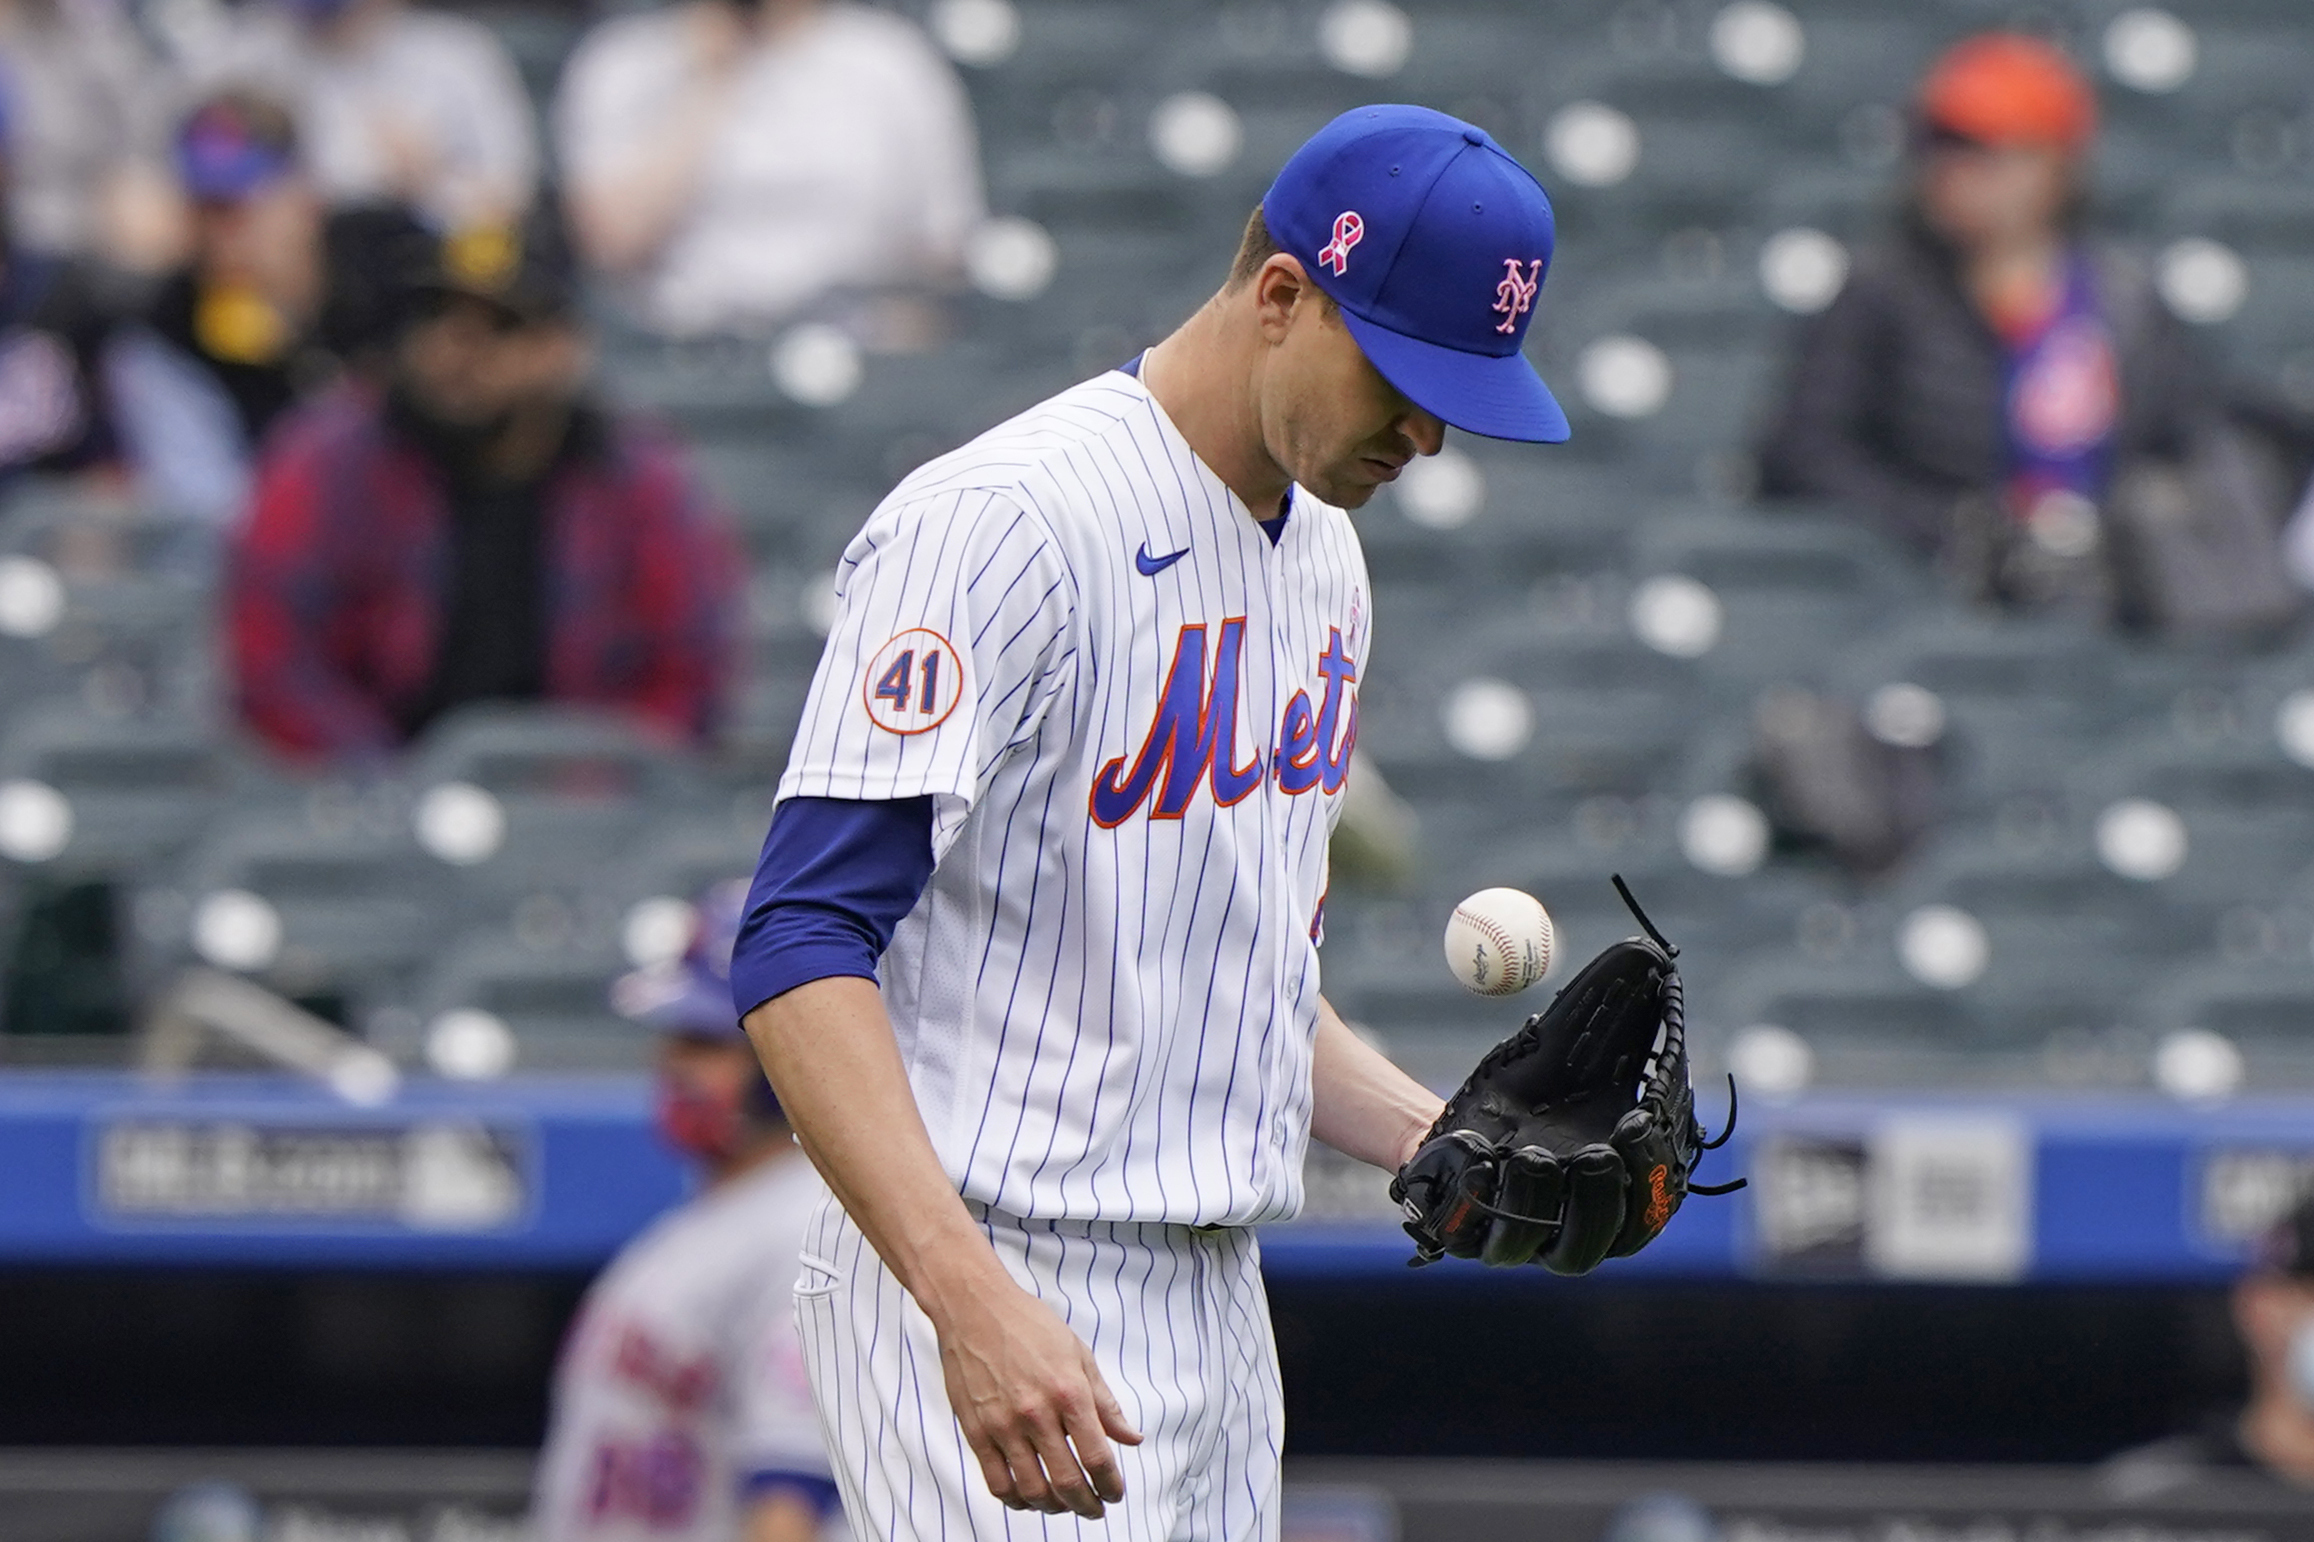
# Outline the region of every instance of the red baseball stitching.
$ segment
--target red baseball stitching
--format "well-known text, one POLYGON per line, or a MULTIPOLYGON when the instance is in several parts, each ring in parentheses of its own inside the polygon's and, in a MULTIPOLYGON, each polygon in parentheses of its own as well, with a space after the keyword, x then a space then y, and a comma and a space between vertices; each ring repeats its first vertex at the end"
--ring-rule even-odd
POLYGON ((1516 978, 1515 961, 1519 958, 1521 951, 1512 937, 1500 924, 1485 916, 1458 908, 1456 915, 1467 924, 1482 931, 1504 956, 1505 972, 1502 987, 1497 989, 1480 988, 1482 993, 1492 995, 1510 994, 1520 987, 1512 983, 1516 978))

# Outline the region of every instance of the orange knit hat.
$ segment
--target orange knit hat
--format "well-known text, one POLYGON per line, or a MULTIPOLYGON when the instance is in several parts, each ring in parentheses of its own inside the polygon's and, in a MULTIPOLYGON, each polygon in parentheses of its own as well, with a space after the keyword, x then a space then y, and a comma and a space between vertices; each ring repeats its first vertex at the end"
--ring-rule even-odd
POLYGON ((2086 147, 2097 131, 2097 107, 2090 84, 2060 49, 2037 38, 2015 33, 1986 33, 1962 41, 1941 57, 1923 83, 1917 101, 1926 124, 1989 145, 2038 144, 2076 150, 2086 147))

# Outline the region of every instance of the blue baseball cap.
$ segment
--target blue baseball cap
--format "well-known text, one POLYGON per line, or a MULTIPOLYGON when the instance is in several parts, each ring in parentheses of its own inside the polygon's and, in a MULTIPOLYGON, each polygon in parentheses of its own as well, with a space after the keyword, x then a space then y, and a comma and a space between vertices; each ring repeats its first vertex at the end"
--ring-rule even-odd
POLYGON ((734 1008, 730 978, 731 960, 749 886, 743 878, 711 886, 694 904, 692 937, 680 959, 634 970, 612 982, 611 1001, 615 1011, 659 1033, 745 1040, 734 1008))
POLYGON ((175 146, 177 168, 183 187, 197 200, 221 203, 236 202, 298 169, 294 131, 286 111, 275 104, 241 93, 212 99, 196 108, 180 127, 175 146))
POLYGON ((1262 201, 1263 218, 1279 248, 1296 257, 1339 308, 1347 327, 1375 368, 1408 399, 1450 425, 1484 437, 1558 443, 1570 437, 1566 414, 1520 351, 1555 245, 1555 218, 1537 180, 1480 128, 1439 112, 1406 104, 1354 108, 1330 122, 1288 159, 1262 201))

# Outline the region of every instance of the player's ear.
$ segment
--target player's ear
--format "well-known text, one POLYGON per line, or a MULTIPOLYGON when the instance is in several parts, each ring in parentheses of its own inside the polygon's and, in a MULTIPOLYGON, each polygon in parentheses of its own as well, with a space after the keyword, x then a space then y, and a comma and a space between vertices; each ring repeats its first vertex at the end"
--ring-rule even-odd
POLYGON ((1290 327, 1297 307, 1306 302, 1315 302, 1318 293, 1298 259, 1284 253, 1276 253, 1267 259, 1251 281, 1257 321, 1266 340, 1274 345, 1282 341, 1290 327))

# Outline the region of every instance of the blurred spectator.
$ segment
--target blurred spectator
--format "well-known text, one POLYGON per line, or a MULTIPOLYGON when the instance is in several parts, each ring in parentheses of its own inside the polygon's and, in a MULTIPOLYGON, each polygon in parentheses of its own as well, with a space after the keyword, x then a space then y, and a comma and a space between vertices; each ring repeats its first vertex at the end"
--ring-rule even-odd
POLYGON ((519 218, 532 199, 538 174, 538 152, 531 108, 511 55, 491 32, 467 17, 412 7, 399 0, 250 0, 216 38, 193 48, 186 67, 201 83, 256 88, 294 104, 307 167, 324 197, 334 205, 389 200, 410 204, 441 229, 519 218))
POLYGON ((812 1542, 836 1508, 836 1492, 804 1368, 792 1301, 805 1227, 827 1191, 797 1145, 735 1014, 728 964, 748 884, 742 880, 718 886, 700 902, 695 937, 681 962, 637 971, 616 982, 613 1004, 659 1034, 657 1123, 664 1139, 703 1171, 704 1190, 630 1242, 589 1290, 557 1366, 550 1433, 539 1463, 532 1527, 540 1542, 643 1536, 737 1542, 812 1542))
POLYGON ((72 471, 103 464, 113 449, 104 395, 97 383, 103 342, 120 305, 95 267, 78 259, 31 250, 17 239, 9 190, 14 186, 14 98, 0 89, 0 480, 23 470, 72 471))
POLYGON ((833 291, 894 289, 940 281, 958 270, 964 242, 984 213, 975 131, 961 83, 919 30, 901 18, 857 5, 806 0, 691 0, 681 5, 606 21, 574 53, 553 111, 573 228, 591 265, 626 281, 650 324, 684 334, 775 322, 833 291))
POLYGON ((11 182, 8 211, 18 245, 45 254, 93 255, 142 271, 166 262, 176 243, 174 204, 162 169, 170 103, 157 65, 123 8, 112 0, 8 0, 0 6, 0 68, 6 75, 11 182))
POLYGON ((1988 34, 1958 44, 1931 71, 1916 99, 1911 195, 1898 231, 1860 256, 1845 289, 1805 335, 1787 396, 1762 451, 1763 490, 1771 494, 1838 498, 1873 516, 1900 541, 1941 560, 1982 596, 2008 604, 2110 609, 2151 625, 2230 625, 2233 609, 2271 602, 2274 519, 2230 458, 2222 397, 2211 374, 2161 303, 2145 265, 2090 240, 2084 229, 2084 164, 2097 130, 2092 88, 2055 46, 2020 35, 1988 34), (2189 550, 2172 550, 2143 504, 2188 502, 2211 535, 2189 550))
POLYGON ((2105 1480, 2117 1497, 2137 1501, 2153 1498, 2212 1472, 2260 1471, 2293 1488, 2314 1489, 2314 1198, 2303 1199, 2263 1237, 2252 1269, 2235 1285, 2231 1300, 2233 1322, 2247 1359, 2251 1394, 2245 1406, 2213 1416, 2198 1429, 2122 1453, 2106 1465, 2105 1480))
POLYGON ((444 239, 396 345, 384 390, 356 381, 282 423, 260 466, 254 503, 231 554, 229 627, 242 715, 255 732, 292 757, 346 762, 383 756, 445 711, 472 700, 548 699, 625 709, 676 738, 704 738, 717 716, 730 649, 741 566, 726 528, 666 441, 611 418, 588 399, 589 344, 575 312, 575 278, 551 220, 533 217, 524 227, 475 227, 444 239))
POLYGON ((148 500, 166 510, 218 525, 245 504, 252 456, 276 418, 329 369, 311 340, 323 286, 321 205, 301 169, 288 111, 261 96, 235 92, 212 99, 190 113, 176 140, 179 181, 194 204, 191 261, 164 280, 139 326, 126 329, 107 351, 106 374, 124 451, 148 500))

